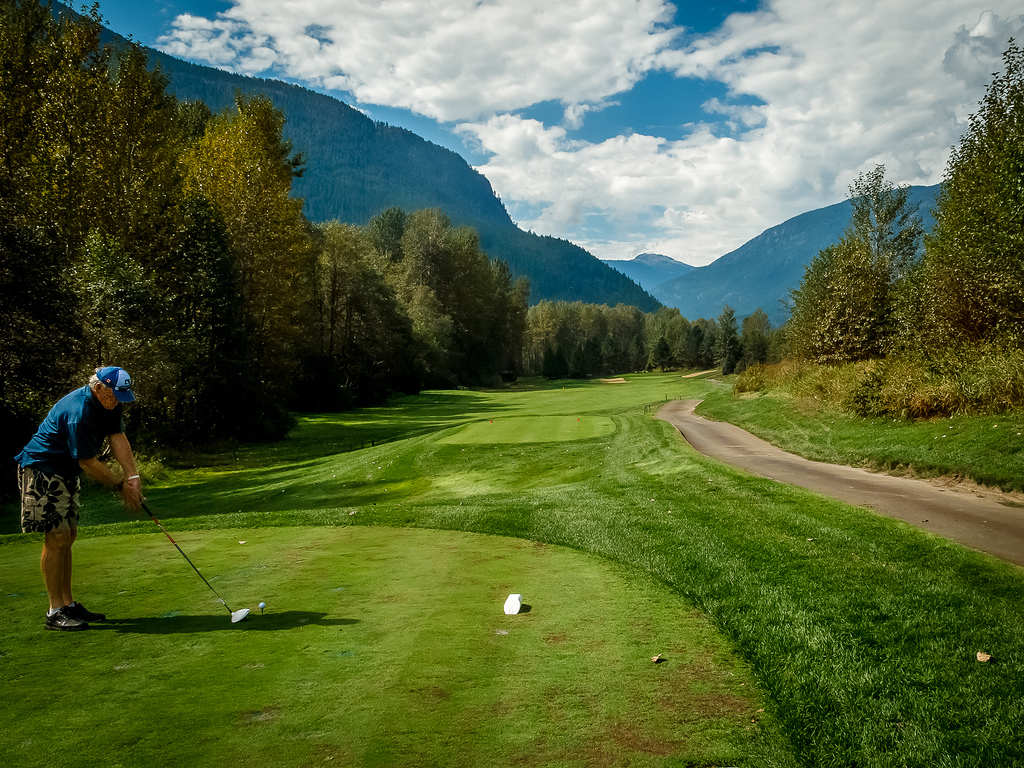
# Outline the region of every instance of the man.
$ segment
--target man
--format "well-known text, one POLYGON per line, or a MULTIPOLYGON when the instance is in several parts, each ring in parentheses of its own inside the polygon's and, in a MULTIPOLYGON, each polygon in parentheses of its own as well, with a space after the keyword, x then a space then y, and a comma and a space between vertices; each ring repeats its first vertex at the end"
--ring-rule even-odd
POLYGON ((21 495, 22 527, 23 532, 43 532, 45 536, 41 559, 41 568, 49 598, 50 608, 44 625, 45 629, 71 631, 87 629, 90 621, 104 621, 106 616, 88 610, 74 599, 72 593, 72 546, 77 535, 80 479, 81 472, 120 494, 126 508, 138 512, 143 501, 140 479, 131 447, 124 433, 123 404, 135 401, 130 375, 120 367, 98 368, 87 385, 66 395, 51 410, 33 437, 17 457, 21 495), (119 479, 99 457, 104 438, 109 439, 110 452, 121 468, 124 479, 119 479))

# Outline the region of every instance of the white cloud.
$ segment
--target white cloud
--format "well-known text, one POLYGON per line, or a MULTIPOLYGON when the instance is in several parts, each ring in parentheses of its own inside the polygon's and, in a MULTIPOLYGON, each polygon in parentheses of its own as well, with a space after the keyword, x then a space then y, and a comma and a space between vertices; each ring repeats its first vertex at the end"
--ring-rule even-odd
POLYGON ((842 199, 855 176, 883 162, 892 181, 928 185, 941 179, 949 149, 956 142, 1010 39, 1024 32, 1018 0, 993 0, 981 9, 968 0, 764 0, 757 12, 732 15, 715 33, 697 39, 670 25, 672 7, 660 0, 358 0, 235 0, 232 7, 212 20, 182 15, 160 45, 170 53, 255 75, 268 67, 290 78, 352 94, 359 102, 404 108, 457 126, 490 159, 480 168, 524 227, 576 241, 602 258, 626 258, 643 251, 656 251, 704 264, 786 218, 842 199), (632 133, 589 144, 573 137, 580 125, 651 71, 724 82, 730 95, 705 102, 707 122, 674 139, 632 133), (512 113, 543 101, 563 104, 562 125, 546 125, 512 113))
POLYGON ((266 70, 276 62, 276 56, 272 49, 266 46, 269 40, 267 36, 254 34, 243 24, 223 17, 213 20, 187 14, 177 16, 173 23, 174 32, 159 39, 160 49, 171 55, 203 62, 249 74, 266 70))
POLYGON ((474 0, 437 0, 428 4, 411 0, 290 0, 234 0, 234 6, 205 28, 192 17, 179 17, 170 33, 157 41, 163 51, 253 74, 257 63, 245 48, 248 40, 272 40, 277 57, 271 63, 290 77, 350 93, 361 102, 405 108, 442 121, 474 119, 523 108, 542 101, 560 101, 576 116, 633 85, 677 33, 663 27, 670 10, 662 0, 504 0, 485 2, 474 0))
POLYGON ((956 143, 989 78, 977 73, 995 71, 1008 37, 1024 28, 1024 18, 1003 19, 950 0, 922 4, 881 1, 855 4, 801 0, 777 0, 760 12, 732 16, 715 35, 696 41, 685 50, 663 50, 657 63, 682 76, 699 76, 727 83, 732 95, 756 96, 764 106, 733 106, 714 99, 704 106, 709 113, 724 113, 734 121, 731 132, 705 125, 678 142, 631 135, 592 145, 573 144, 558 129, 543 131, 509 116, 459 128, 474 135, 494 156, 481 168, 506 201, 527 200, 542 212, 522 224, 539 231, 575 234, 575 240, 603 258, 627 258, 642 251, 657 250, 696 264, 705 264, 790 216, 843 199, 856 175, 884 162, 888 178, 900 183, 929 184, 940 182, 950 147, 956 143), (642 240, 590 236, 583 214, 588 211, 622 221, 626 232, 641 231, 642 240))
POLYGON ((944 68, 973 89, 983 88, 991 79, 994 64, 999 61, 1009 38, 1020 38, 1024 31, 1024 15, 1003 20, 991 11, 984 11, 973 27, 961 26, 954 35, 954 44, 946 51, 943 61, 944 68))

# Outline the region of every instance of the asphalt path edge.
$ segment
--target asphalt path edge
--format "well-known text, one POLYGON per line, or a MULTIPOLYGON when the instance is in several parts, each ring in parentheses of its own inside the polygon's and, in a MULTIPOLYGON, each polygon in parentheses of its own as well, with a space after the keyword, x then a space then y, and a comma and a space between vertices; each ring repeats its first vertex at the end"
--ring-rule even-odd
POLYGON ((763 477, 804 488, 897 519, 1019 566, 1024 566, 1024 508, 1009 505, 1009 498, 999 499, 953 488, 940 487, 924 480, 874 473, 864 469, 813 461, 785 451, 732 424, 704 419, 693 412, 701 400, 676 400, 667 403, 658 410, 657 417, 673 425, 693 448, 703 454, 763 477))

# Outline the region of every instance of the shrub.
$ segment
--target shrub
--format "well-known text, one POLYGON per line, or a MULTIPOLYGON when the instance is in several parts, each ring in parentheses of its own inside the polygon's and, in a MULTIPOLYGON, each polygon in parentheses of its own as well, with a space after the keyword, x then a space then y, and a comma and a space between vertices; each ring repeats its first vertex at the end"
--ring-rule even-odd
POLYGON ((960 415, 1003 413, 1024 404, 1024 351, 1015 344, 990 344, 949 350, 930 358, 909 354, 842 365, 817 365, 786 360, 779 364, 750 366, 737 380, 734 392, 781 390, 799 398, 824 402, 862 416, 887 416, 899 418, 927 418, 960 415))

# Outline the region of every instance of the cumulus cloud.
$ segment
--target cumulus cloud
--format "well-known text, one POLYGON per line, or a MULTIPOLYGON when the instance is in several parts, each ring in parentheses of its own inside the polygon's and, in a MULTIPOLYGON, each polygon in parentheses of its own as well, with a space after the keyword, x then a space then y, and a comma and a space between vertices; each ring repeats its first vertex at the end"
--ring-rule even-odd
POLYGON ((843 199, 854 177, 882 162, 889 178, 899 183, 932 184, 941 180, 950 147, 955 144, 989 77, 978 73, 995 71, 1010 35, 1019 33, 1022 18, 978 11, 954 0, 917 4, 819 2, 815 0, 775 0, 756 13, 732 15, 716 33, 659 54, 656 64, 682 77, 698 77, 727 83, 731 97, 752 96, 761 106, 739 106, 715 99, 704 105, 710 120, 679 141, 623 136, 595 145, 580 145, 558 131, 520 125, 514 116, 461 127, 494 154, 482 168, 506 200, 529 200, 535 208, 546 190, 548 204, 524 224, 540 231, 575 232, 577 241, 604 258, 622 258, 654 249, 699 265, 708 262, 790 216, 843 199), (623 231, 640 232, 641 241, 591 236, 595 228, 582 226, 581 212, 634 224, 623 231), (730 122, 724 125, 711 122, 711 114, 724 114, 730 122))
POLYGON ((180 17, 169 34, 157 41, 163 51, 252 74, 257 61, 247 47, 250 41, 271 41, 277 58, 270 63, 287 76, 349 93, 361 102, 405 108, 442 121, 476 119, 529 106, 541 101, 561 101, 575 117, 635 83, 679 31, 666 28, 671 9, 661 0, 576 0, 552 3, 548 0, 437 0, 428 4, 409 0, 290 0, 234 0, 234 5, 204 27, 192 17, 180 17))
POLYGON ((522 226, 576 241, 602 258, 625 258, 643 251, 658 251, 699 264, 707 263, 786 218, 842 199, 856 175, 884 162, 891 181, 926 185, 940 181, 949 150, 962 132, 1010 38, 1024 31, 1018 0, 991 0, 985 10, 966 0, 893 3, 889 0, 764 0, 755 12, 733 14, 714 32, 700 37, 672 24, 674 8, 663 0, 464 0, 233 0, 232 7, 211 20, 182 15, 159 45, 169 53, 250 74, 267 71, 349 94, 360 103, 404 108, 456 127, 489 160, 480 167, 522 226), (590 114, 604 108, 654 70, 725 84, 727 94, 704 103, 705 121, 675 130, 672 138, 634 133, 591 142, 579 139, 590 114), (551 125, 521 115, 532 104, 561 103, 561 124, 551 125))
POLYGON ((960 27, 954 35, 954 43, 946 50, 942 65, 950 73, 962 81, 973 90, 982 89, 991 79, 994 64, 999 61, 1009 38, 1020 38, 1024 31, 1024 16, 1002 19, 991 11, 985 11, 970 29, 965 25, 960 27))

